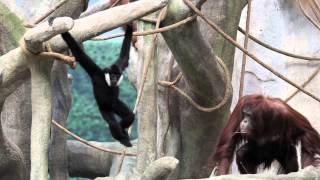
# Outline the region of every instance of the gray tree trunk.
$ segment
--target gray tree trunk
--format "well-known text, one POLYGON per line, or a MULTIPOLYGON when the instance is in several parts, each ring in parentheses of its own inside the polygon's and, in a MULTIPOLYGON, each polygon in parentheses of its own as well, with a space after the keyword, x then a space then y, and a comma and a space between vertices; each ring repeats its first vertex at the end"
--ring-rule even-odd
MULTIPOLYGON (((55 61, 52 72, 53 80, 53 85, 52 89, 53 93, 53 112, 52 119, 59 123, 61 125, 65 127, 67 126, 67 119, 71 104, 71 92, 70 85, 71 81, 68 77, 67 69, 65 65, 60 62, 55 61)), ((49 168, 50 176, 52 180, 69 180, 68 168, 67 149, 66 145, 67 141, 67 135, 62 131, 53 125, 51 128, 51 141, 49 155, 49 168)))
MULTIPOLYGON (((20 117, 20 115, 26 113, 28 110, 28 106, 23 106, 22 104, 24 99, 28 103, 28 98, 22 99, 16 98, 23 93, 29 89, 24 85, 22 85, 13 93, 7 98, 0 98, 0 110, 1 114, 0 123, 0 141, 1 146, 0 155, 0 179, 3 180, 7 179, 20 180, 27 180, 27 159, 26 152, 20 149, 28 151, 22 148, 24 144, 24 138, 31 138, 27 135, 28 131, 25 127, 27 126, 28 116, 24 117, 20 117), (18 109, 24 113, 15 114, 18 109), (25 120, 26 123, 21 123, 23 122, 19 120, 25 120)), ((3 14, 7 14, 7 16, 0 16, 0 56, 6 53, 17 46, 17 40, 20 35, 21 38, 23 31, 24 33, 24 28, 20 26, 18 18, 8 10, 6 6, 0 2, 0 8, 3 14), (11 23, 15 23, 17 27, 15 32, 10 32, 7 26, 11 23)), ((2 73, 0 76, 2 80, 2 73)))

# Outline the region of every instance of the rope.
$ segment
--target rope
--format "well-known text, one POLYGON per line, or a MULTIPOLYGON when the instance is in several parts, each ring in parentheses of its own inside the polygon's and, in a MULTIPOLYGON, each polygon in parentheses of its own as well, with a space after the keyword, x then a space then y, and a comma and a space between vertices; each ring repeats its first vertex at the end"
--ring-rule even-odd
MULTIPOLYGON (((102 147, 95 145, 85 140, 73 133, 67 129, 65 128, 54 120, 52 120, 52 124, 53 124, 61 130, 67 134, 71 136, 78 141, 82 143, 98 150, 102 150, 101 151, 110 153, 119 155, 123 154, 123 151, 118 151, 102 147)), ((134 153, 129 153, 125 152, 125 155, 128 156, 136 156, 136 154, 134 153)))
MULTIPOLYGON (((195 19, 196 18, 196 14, 192 16, 188 17, 185 19, 176 23, 160 28, 152 30, 145 31, 139 32, 135 32, 134 31, 133 36, 143 36, 152 34, 156 33, 160 33, 171 30, 187 23, 195 19)), ((268 44, 261 41, 250 34, 248 34, 249 38, 258 44, 268 49, 287 56, 303 60, 309 60, 320 61, 320 58, 316 57, 310 57, 298 55, 291 53, 275 48, 268 44)), ((98 37, 100 36, 90 39, 93 40, 97 40, 95 41, 102 40, 107 40, 115 38, 124 36, 124 33, 121 33, 113 35, 106 37, 98 37)), ((243 34, 245 34, 245 30, 244 30, 240 27, 238 27, 238 31, 242 33, 243 34)), ((155 22, 150 18, 148 18, 148 20, 145 18, 142 19, 148 22, 155 22)))
MULTIPOLYGON (((245 36, 244 45, 244 49, 248 50, 248 42, 249 38, 248 37, 250 28, 250 24, 251 8, 251 0, 248 0, 247 2, 248 4, 247 9, 246 26, 245 36)), ((242 97, 243 93, 244 86, 245 70, 247 59, 247 57, 245 53, 243 53, 242 65, 241 70, 240 81, 239 94, 239 98, 242 97)))
POLYGON ((117 5, 120 1, 121 0, 118 0, 114 2, 110 7, 111 8, 117 5))
MULTIPOLYGON (((320 67, 318 67, 317 70, 315 70, 307 80, 308 81, 306 81, 300 86, 304 88, 305 87, 313 80, 320 71, 320 67)), ((288 97, 283 101, 287 102, 289 101, 299 92, 301 91, 297 90, 288 97)))
POLYGON ((67 2, 67 0, 63 0, 57 4, 52 8, 50 9, 43 15, 36 20, 35 21, 35 22, 28 24, 30 23, 24 23, 24 26, 27 28, 32 28, 36 25, 42 21, 51 14, 57 9, 67 2))
POLYGON ((215 56, 218 62, 222 67, 224 71, 225 75, 226 83, 224 96, 222 100, 216 105, 212 107, 204 107, 200 105, 196 102, 188 95, 175 85, 180 79, 182 77, 182 73, 180 73, 177 77, 175 81, 171 82, 163 81, 159 81, 159 84, 166 87, 170 87, 177 91, 177 92, 188 100, 190 104, 191 104, 197 109, 204 112, 212 112, 220 108, 224 105, 225 105, 229 98, 231 94, 231 85, 230 74, 227 67, 221 59, 217 56, 215 56))
MULTIPOLYGON (((133 113, 135 114, 139 105, 142 95, 142 94, 144 87, 145 82, 147 77, 148 69, 150 68, 148 68, 153 58, 155 46, 155 43, 157 39, 157 34, 154 34, 151 41, 151 45, 147 55, 146 65, 144 67, 142 76, 142 80, 141 85, 139 89, 136 102, 134 108, 133 113)), ((166 14, 167 10, 166 6, 164 9, 162 9, 158 17, 155 29, 159 28, 161 20, 166 14)))
MULTIPOLYGON (((121 158, 120 156, 121 160, 119 164, 118 169, 116 174, 118 175, 120 173, 124 160, 126 153, 128 148, 126 146, 122 151, 121 158)), ((132 126, 130 126, 129 130, 128 128, 128 134, 130 138, 132 131, 132 126)))
MULTIPOLYGON (((301 2, 301 0, 299 0, 299 6, 306 18, 319 30, 320 30, 320 26, 311 18, 312 17, 308 15, 303 8, 301 2)), ((316 10, 315 9, 315 7, 312 6, 318 6, 318 4, 316 2, 312 1, 309 2, 312 4, 310 4, 312 11, 318 11, 316 10), (313 4, 314 3, 316 4, 313 4)), ((319 7, 316 8, 317 9, 319 10, 319 7)))
POLYGON ((65 55, 60 53, 52 52, 52 50, 50 46, 50 44, 46 43, 45 46, 48 51, 49 52, 46 52, 34 53, 27 49, 26 44, 24 40, 21 40, 20 43, 20 47, 23 53, 29 56, 41 56, 45 58, 51 57, 61 61, 67 64, 72 68, 74 69, 76 65, 75 59, 74 57, 65 55))
MULTIPOLYGON (((298 55, 291 53, 275 48, 268 44, 261 41, 253 36, 249 34, 249 38, 260 45, 268 49, 284 55, 295 58, 303 60, 309 60, 320 61, 320 58, 316 57, 310 57, 298 55)), ((242 27, 238 27, 238 31, 242 33, 243 35, 245 32, 246 31, 241 28, 242 27)))
MULTIPOLYGON (((196 17, 196 15, 188 17, 187 18, 183 20, 173 24, 164 27, 153 29, 155 30, 150 30, 139 32, 135 32, 134 31, 133 36, 142 36, 149 35, 157 33, 159 33, 167 31, 174 29, 191 21, 195 19, 196 17)), ((93 40, 107 40, 115 38, 124 36, 124 33, 121 33, 113 35, 106 37, 97 37, 90 39, 93 40)))
POLYGON ((148 17, 143 17, 139 19, 139 20, 151 23, 154 23, 155 25, 156 21, 156 20, 152 18, 148 17))
MULTIPOLYGON (((145 69, 142 77, 143 79, 142 83, 139 90, 135 106, 133 111, 134 113, 135 114, 141 98, 142 97, 142 93, 143 89, 147 74, 148 68, 150 63, 153 58, 153 54, 155 46, 155 42, 157 38, 157 35, 155 35, 152 37, 152 41, 151 46, 148 53, 149 53, 149 57, 147 60, 147 64, 146 69, 145 69)), ((159 14, 156 26, 156 28, 159 28, 161 19, 163 19, 166 14, 167 10, 165 6, 164 10, 163 8, 159 14)), ((127 147, 125 147, 122 154, 120 163, 116 174, 118 175, 120 172, 124 161, 126 150, 127 152, 127 147)), ((130 127, 129 130, 128 134, 130 135, 131 133, 132 127, 130 127)))
POLYGON ((251 58, 259 64, 268 70, 275 75, 301 91, 314 99, 319 102, 320 102, 320 99, 311 93, 303 89, 302 87, 295 83, 291 81, 281 74, 273 69, 269 66, 260 60, 254 55, 249 52, 242 47, 221 29, 213 22, 204 16, 199 9, 194 6, 193 3, 188 0, 184 0, 184 2, 210 26, 214 29, 220 34, 227 40, 232 44, 245 53, 251 58))

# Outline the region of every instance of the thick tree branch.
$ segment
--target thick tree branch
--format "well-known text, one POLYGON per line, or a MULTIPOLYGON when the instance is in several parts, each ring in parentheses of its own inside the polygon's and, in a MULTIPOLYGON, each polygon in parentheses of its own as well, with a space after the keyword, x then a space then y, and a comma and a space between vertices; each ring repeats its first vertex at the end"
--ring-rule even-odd
POLYGON ((32 116, 31 139, 31 173, 30 180, 44 180, 48 178, 48 145, 49 141, 50 127, 52 116, 52 104, 51 81, 51 73, 52 61, 42 61, 39 59, 34 57, 34 59, 28 59, 31 73, 31 90, 32 116))
POLYGON ((33 28, 28 30, 25 34, 23 39, 24 39, 26 49, 30 51, 35 54, 37 54, 43 51, 43 42, 47 41, 48 40, 57 35, 70 30, 73 27, 74 23, 72 19, 68 17, 60 17, 62 18, 57 18, 53 20, 52 25, 48 25, 50 24, 48 22, 42 23, 38 25, 33 28))
MULTIPOLYGON (((212 101, 213 98, 221 100, 224 90, 225 85, 222 68, 217 62, 213 53, 212 52, 211 47, 205 39, 203 38, 199 29, 197 21, 196 20, 185 25, 170 31, 162 33, 169 47, 180 67, 182 71, 183 76, 192 90, 190 92, 194 93, 200 101, 202 105, 208 106, 212 106, 215 101, 212 101), (217 83, 220 86, 216 86, 217 83), (179 37, 178 39, 174 37, 179 37)), ((186 10, 185 4, 181 3, 184 4, 175 9, 171 8, 172 4, 169 4, 169 8, 168 17, 164 22, 164 24, 169 24, 174 23, 174 21, 180 20, 185 18, 190 14, 189 10, 186 10), (176 11, 180 10, 179 13, 185 11, 185 15, 178 18, 177 20, 178 15, 174 16, 176 11)))
MULTIPOLYGON (((81 42, 92 38, 105 32, 113 29, 140 18, 146 15, 156 11, 163 7, 167 4, 168 0, 161 0, 157 1, 151 0, 141 0, 136 2, 116 7, 102 11, 80 19, 74 21, 75 23, 73 28, 70 32, 75 38, 77 40, 81 42)), ((56 37, 51 40, 53 51, 60 51, 66 48, 64 41, 60 37, 56 37)))
POLYGON ((176 159, 172 157, 163 157, 151 163, 146 169, 143 174, 141 178, 141 180, 162 180, 167 179, 167 178, 176 168, 179 163, 180 162, 176 159))
MULTIPOLYGON (((140 0, 140 1, 126 5, 121 6, 109 9, 90 16, 84 18, 80 20, 75 20, 75 26, 72 31, 73 35, 75 35, 77 40, 81 41, 89 39, 99 34, 122 25, 147 14, 157 10, 163 7, 167 2, 167 0, 154 1, 152 0, 140 0), (113 17, 120 13, 121 16, 113 17)), ((7 96, 29 77, 28 73, 27 64, 26 60, 20 48, 18 48, 11 51, 5 55, 0 57, 0 72, 3 73, 3 81, 0 85, 0 99, 4 98, 7 96)), ((60 37, 55 37, 50 43, 53 50, 59 52, 63 50, 67 47, 66 45, 60 37)), ((28 49, 33 49, 34 45, 27 45, 28 49)), ((30 34, 26 36, 30 36, 34 37, 35 35, 30 34)), ((30 39, 28 37, 27 41, 35 41, 30 39)), ((35 50, 34 52, 39 52, 39 50, 35 50)), ((47 40, 47 37, 43 38, 47 40)), ((42 26, 41 24, 38 26, 42 26)))
MULTIPOLYGON (((226 79, 222 69, 215 56, 216 52, 208 42, 207 36, 202 36, 203 32, 200 32, 198 19, 180 27, 162 34, 182 72, 184 78, 176 85, 181 89, 200 105, 207 107, 213 106, 221 101, 225 90, 226 79)), ((180 160, 179 171, 180 178, 191 177, 207 177, 212 170, 210 162, 210 156, 216 145, 221 129, 223 128, 224 122, 229 112, 229 103, 213 112, 203 112, 196 109, 188 103, 185 102, 185 98, 180 96, 172 101, 172 106, 179 104, 179 110, 184 111, 178 115, 179 122, 173 122, 172 125, 180 132, 181 142, 181 151, 177 157, 180 160), (205 148, 193 148, 195 147, 207 147, 205 148), (195 153, 199 156, 194 157, 195 153)), ((163 21, 162 25, 168 25, 181 20, 193 14, 193 13, 182 0, 173 0, 169 2, 167 18, 163 21)), ((219 17, 231 14, 228 20, 236 23, 239 22, 239 17, 241 13, 242 3, 229 3, 230 1, 221 0, 217 1, 207 1, 206 3, 216 4, 214 11, 222 9, 219 17)), ((225 26, 228 31, 236 31, 236 26, 225 26)), ((201 6, 204 1, 192 1, 199 7, 201 6)), ((216 39, 210 43, 220 45, 216 39)), ((232 53, 226 55, 231 61, 232 53)), ((216 21, 222 21, 218 17, 216 21)), ((222 45, 222 48, 228 47, 222 45)))
MULTIPOLYGON (((65 126, 67 125, 67 118, 70 110, 71 104, 71 81, 68 77, 67 67, 63 64, 56 61, 53 66, 52 71, 52 81, 53 103, 53 112, 52 119, 65 126)), ((67 135, 55 127, 51 128, 51 136, 49 158, 49 166, 50 178, 53 180, 69 180, 68 166, 67 153, 66 149, 67 139, 67 135)))

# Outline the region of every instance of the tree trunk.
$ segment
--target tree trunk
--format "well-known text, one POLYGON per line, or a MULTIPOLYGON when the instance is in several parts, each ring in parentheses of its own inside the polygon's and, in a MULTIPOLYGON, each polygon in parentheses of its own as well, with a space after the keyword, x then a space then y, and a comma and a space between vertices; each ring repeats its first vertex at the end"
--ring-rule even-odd
MULTIPOLYGON (((28 125, 31 120, 31 115, 29 106, 22 105, 30 103, 30 99, 27 98, 27 96, 23 99, 19 98, 21 95, 26 93, 30 87, 23 83, 18 89, 5 99, 0 97, 0 109, 1 113, 0 124, 0 132, 1 146, 2 146, 0 154, 1 160, 0 166, 1 172, 0 179, 28 180, 27 171, 30 167, 28 162, 29 145, 24 143, 26 139, 30 138, 28 129, 28 125)), ((9 11, 5 5, 0 2, 0 11, 7 16, 0 16, 0 55, 7 53, 18 45, 17 41, 24 31, 24 28, 20 25, 20 21, 14 14, 9 11), (15 27, 15 31, 10 31, 9 29, 14 23, 15 27)), ((1 78, 2 80, 2 74, 0 73, 1 78)))
MULTIPOLYGON (((224 39, 207 39, 207 34, 215 33, 210 29, 203 30, 206 34, 202 34, 199 28, 199 23, 195 20, 181 27, 162 33, 183 75, 183 79, 179 82, 178 86, 202 106, 208 107, 213 106, 221 101, 224 94, 226 81, 224 74, 214 55, 218 55, 222 54, 226 63, 230 71, 232 64, 234 47, 230 45, 223 45, 224 39), (220 52, 213 51, 215 54, 212 53, 212 48, 209 44, 215 44, 220 47, 220 52)), ((179 177, 184 178, 195 178, 208 177, 213 168, 210 157, 215 150, 215 146, 224 123, 229 112, 230 101, 221 108, 212 112, 201 112, 194 107, 183 97, 171 89, 168 90, 171 91, 169 101, 169 112, 160 112, 161 114, 170 113, 170 130, 167 138, 166 151, 172 154, 180 160, 179 171, 180 169, 179 177), (172 142, 176 142, 173 147, 172 142)), ((241 10, 244 5, 244 1, 223 1, 219 2, 215 1, 209 1, 202 7, 210 9, 214 4, 219 11, 221 17, 228 17, 228 24, 222 27, 226 32, 232 32, 231 35, 235 38, 241 10)), ((190 9, 186 7, 182 1, 178 0, 174 1, 170 1, 168 14, 163 24, 167 25, 183 19, 190 15, 190 9)), ((218 23, 226 19, 221 18, 217 18, 217 15, 207 14, 212 11, 204 11, 208 17, 218 23)), ((194 1, 199 5, 204 2, 194 1)), ((178 71, 176 66, 172 73, 178 71)), ((216 37, 217 33, 211 36, 216 37)))
MULTIPOLYGON (((70 85, 71 81, 68 77, 67 69, 65 65, 60 62, 55 61, 52 73, 53 80, 52 84, 53 84, 52 88, 53 94, 53 114, 52 119, 59 123, 61 125, 65 127, 67 126, 67 119, 71 104, 71 92, 70 85)), ((66 145, 67 141, 67 137, 65 133, 56 127, 51 127, 51 141, 49 155, 49 168, 50 176, 52 180, 69 180, 68 168, 67 149, 66 145)))

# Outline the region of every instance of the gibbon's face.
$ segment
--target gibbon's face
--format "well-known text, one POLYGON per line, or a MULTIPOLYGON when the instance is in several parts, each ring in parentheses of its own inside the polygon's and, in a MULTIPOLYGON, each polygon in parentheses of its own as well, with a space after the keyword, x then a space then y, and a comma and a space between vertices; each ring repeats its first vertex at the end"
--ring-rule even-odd
POLYGON ((109 70, 106 72, 105 73, 105 79, 108 85, 108 86, 112 87, 116 87, 119 86, 123 79, 123 75, 122 74, 117 66, 111 66, 109 70))

